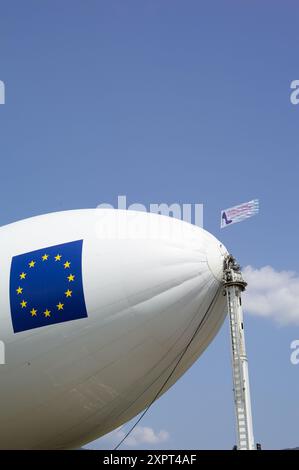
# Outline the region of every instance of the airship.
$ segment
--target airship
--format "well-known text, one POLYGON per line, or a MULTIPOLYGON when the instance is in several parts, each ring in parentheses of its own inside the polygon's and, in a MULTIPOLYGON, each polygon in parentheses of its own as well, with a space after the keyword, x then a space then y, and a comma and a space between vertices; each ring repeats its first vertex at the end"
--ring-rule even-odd
POLYGON ((215 237, 203 229, 180 220, 152 213, 107 209, 85 209, 59 212, 33 217, 1 227, 0 232, 1 251, 0 290, 1 294, 0 339, 5 346, 5 364, 0 365, 0 445, 1 449, 75 449, 115 429, 135 416, 171 387, 199 357, 216 335, 226 316, 226 301, 223 295, 223 263, 228 251, 215 237))

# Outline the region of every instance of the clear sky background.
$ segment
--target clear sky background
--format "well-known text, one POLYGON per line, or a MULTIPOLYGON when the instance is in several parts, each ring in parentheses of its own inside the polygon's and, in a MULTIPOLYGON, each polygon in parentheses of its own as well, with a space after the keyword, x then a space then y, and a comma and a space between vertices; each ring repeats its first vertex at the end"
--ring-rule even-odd
MULTIPOLYGON (((0 79, 6 84, 6 105, 0 106, 1 224, 47 212, 78 208, 94 207, 103 201, 116 205, 117 195, 126 194, 129 203, 204 203, 204 226, 224 242, 243 266, 251 265, 257 270, 269 264, 277 275, 283 270, 299 271, 298 231, 299 107, 290 104, 290 82, 298 78, 299 4, 294 1, 137 0, 77 1, 1 0, 0 5, 0 79), (219 231, 220 209, 254 198, 260 198, 261 214, 245 222, 219 231)), ((137 448, 230 448, 235 444, 228 328, 227 322, 215 340, 201 358, 170 391, 156 403, 140 425, 153 429, 155 438, 136 440, 137 448)), ((281 326, 270 313, 267 317, 252 314, 246 317, 247 335, 256 440, 267 449, 299 446, 299 367, 290 363, 290 342, 299 338, 299 320, 281 326)), ((109 448, 118 441, 119 433, 92 444, 98 448, 109 448)))

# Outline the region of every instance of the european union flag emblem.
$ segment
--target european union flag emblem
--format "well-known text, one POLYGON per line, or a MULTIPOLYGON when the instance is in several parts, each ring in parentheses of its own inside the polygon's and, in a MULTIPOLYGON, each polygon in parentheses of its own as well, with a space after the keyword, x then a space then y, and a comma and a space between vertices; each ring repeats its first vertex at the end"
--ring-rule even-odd
POLYGON ((83 318, 87 317, 82 280, 82 240, 71 242, 49 247, 12 257, 10 280, 10 297, 11 313, 13 328, 15 333, 57 323, 83 318))

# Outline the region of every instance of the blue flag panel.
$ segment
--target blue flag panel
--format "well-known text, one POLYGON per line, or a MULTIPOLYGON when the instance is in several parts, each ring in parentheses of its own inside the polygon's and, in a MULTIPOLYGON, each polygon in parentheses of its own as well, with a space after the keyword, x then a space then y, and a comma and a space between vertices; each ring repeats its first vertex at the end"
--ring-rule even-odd
POLYGON ((57 323, 69 321, 87 317, 82 280, 82 240, 70 242, 45 248, 12 257, 10 280, 10 297, 11 313, 13 328, 15 333, 57 323))

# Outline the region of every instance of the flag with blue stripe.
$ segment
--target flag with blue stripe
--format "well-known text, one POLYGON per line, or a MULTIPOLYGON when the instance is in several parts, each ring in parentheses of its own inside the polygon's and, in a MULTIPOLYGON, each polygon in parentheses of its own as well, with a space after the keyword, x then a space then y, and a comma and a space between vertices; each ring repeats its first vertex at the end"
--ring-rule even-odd
POLYGON ((45 248, 12 257, 10 277, 10 300, 12 324, 15 333, 54 324, 87 317, 87 313, 84 296, 82 278, 82 240, 78 240, 45 248))

